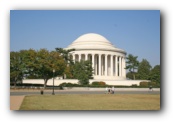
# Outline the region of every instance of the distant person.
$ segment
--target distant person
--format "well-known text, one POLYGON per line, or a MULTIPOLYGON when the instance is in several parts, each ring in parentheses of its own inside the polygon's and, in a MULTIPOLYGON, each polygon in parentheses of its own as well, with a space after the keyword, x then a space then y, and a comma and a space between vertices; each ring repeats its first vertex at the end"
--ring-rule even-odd
POLYGON ((111 93, 114 94, 115 90, 114 85, 111 90, 111 93))
POLYGON ((153 88, 150 84, 149 89, 151 91, 153 91, 153 88))
POLYGON ((108 94, 112 93, 111 92, 111 88, 109 86, 108 88, 108 94))
POLYGON ((106 91, 106 95, 108 92, 108 87, 106 87, 106 90, 105 88, 106 91))

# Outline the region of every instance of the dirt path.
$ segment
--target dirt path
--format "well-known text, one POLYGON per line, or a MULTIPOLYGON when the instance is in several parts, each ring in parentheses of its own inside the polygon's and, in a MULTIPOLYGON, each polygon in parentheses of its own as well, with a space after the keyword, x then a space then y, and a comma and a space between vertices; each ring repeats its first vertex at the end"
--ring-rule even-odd
POLYGON ((20 106, 21 105, 23 100, 25 96, 10 96, 10 110, 19 110, 20 106))

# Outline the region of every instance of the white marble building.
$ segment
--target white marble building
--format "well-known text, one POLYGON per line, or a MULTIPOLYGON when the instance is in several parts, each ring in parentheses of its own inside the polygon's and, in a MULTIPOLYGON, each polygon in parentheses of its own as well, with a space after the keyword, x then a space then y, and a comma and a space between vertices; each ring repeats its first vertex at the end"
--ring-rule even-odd
POLYGON ((85 60, 91 60, 94 70, 94 76, 93 74, 94 79, 99 80, 125 80, 126 78, 126 69, 124 69, 126 65, 125 59, 126 53, 125 51, 114 46, 111 42, 101 35, 93 33, 87 33, 89 34, 85 34, 79 37, 74 41, 66 48, 64 49, 75 49, 75 51, 71 52, 74 61, 85 60))

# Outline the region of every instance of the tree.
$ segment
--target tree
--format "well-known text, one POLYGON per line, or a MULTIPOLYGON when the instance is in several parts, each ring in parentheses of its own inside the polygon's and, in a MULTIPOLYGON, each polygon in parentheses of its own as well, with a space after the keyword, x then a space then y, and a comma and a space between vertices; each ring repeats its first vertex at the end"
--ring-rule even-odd
POLYGON ((127 59, 126 64, 127 64, 125 69, 129 69, 129 71, 133 74, 133 78, 135 81, 135 77, 136 71, 134 71, 138 69, 139 61, 137 60, 138 56, 134 56, 131 54, 129 54, 128 57, 125 58, 127 59))
POLYGON ((55 48, 58 53, 60 53, 64 60, 65 60, 66 66, 64 74, 66 75, 66 78, 73 79, 74 78, 73 74, 73 70, 74 62, 70 53, 71 52, 76 50, 74 49, 70 49, 66 50, 62 48, 55 48))
POLYGON ((74 66, 74 77, 79 80, 79 83, 83 85, 85 85, 89 84, 89 79, 92 79, 93 77, 92 78, 93 74, 93 70, 91 61, 88 60, 86 61, 81 60, 80 62, 77 61, 74 66))
POLYGON ((128 79, 132 80, 133 78, 133 74, 130 72, 126 73, 127 80, 128 79))
POLYGON ((36 68, 35 75, 36 73, 39 77, 44 79, 44 88, 46 87, 47 83, 48 80, 53 77, 53 70, 55 70, 54 76, 55 74, 55 76, 59 75, 63 75, 64 71, 66 66, 64 61, 63 59, 58 52, 54 51, 49 52, 49 51, 45 49, 42 49, 38 51, 37 54, 35 66, 36 68))
POLYGON ((24 77, 29 78, 39 78, 44 79, 44 88, 46 87, 47 83, 48 80, 53 77, 53 68, 55 71, 54 76, 61 75, 63 75, 66 65, 64 60, 60 55, 58 52, 54 51, 49 52, 49 51, 45 49, 41 49, 38 51, 32 50, 34 49, 30 49, 28 50, 22 50, 19 52, 10 52, 10 82, 14 82, 16 86, 16 83, 17 81, 21 81, 24 77))
POLYGON ((71 49, 65 50, 62 48, 55 48, 57 52, 61 54, 61 55, 64 59, 67 65, 68 64, 74 64, 74 63, 71 57, 70 52, 75 51, 75 49, 71 49))
POLYGON ((148 80, 150 75, 151 66, 149 62, 145 59, 144 59, 139 63, 138 72, 138 79, 144 80, 148 80))
POLYGON ((74 79, 74 65, 68 65, 70 66, 66 66, 65 70, 64 74, 65 72, 66 78, 70 79, 74 79))
POLYGON ((21 66, 22 64, 23 77, 28 78, 30 78, 34 79, 39 78, 35 72, 36 70, 37 65, 36 63, 37 51, 33 50, 34 49, 31 49, 27 50, 22 50, 20 51, 22 63, 21 66))
POLYGON ((150 75, 150 79, 153 83, 154 82, 160 83, 160 65, 155 65, 157 66, 153 66, 155 67, 151 70, 150 75))
POLYGON ((18 52, 10 52, 10 82, 14 82, 15 87, 16 86, 16 82, 19 81, 21 81, 25 78, 23 77, 33 76, 34 74, 35 63, 36 51, 32 49, 28 49, 30 50, 21 50, 18 52))
POLYGON ((16 87, 16 85, 17 81, 21 81, 22 79, 22 73, 21 62, 22 64, 20 53, 18 52, 10 52, 10 82, 13 82, 15 87, 16 87))

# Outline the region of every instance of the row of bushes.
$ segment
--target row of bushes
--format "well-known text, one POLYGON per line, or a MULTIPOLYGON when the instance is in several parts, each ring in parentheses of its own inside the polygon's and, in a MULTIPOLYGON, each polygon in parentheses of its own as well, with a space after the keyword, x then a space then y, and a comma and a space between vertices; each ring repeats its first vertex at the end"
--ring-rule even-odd
MULTIPOLYGON (((33 87, 31 86, 38 87, 43 87, 45 85, 41 84, 36 84, 24 83, 16 83, 16 86, 21 87, 23 86, 28 87, 33 87)), ((14 86, 15 84, 14 83, 10 83, 10 86, 14 86)))
MULTIPOLYGON (((59 85, 61 87, 107 87, 112 85, 107 85, 105 82, 101 81, 99 82, 92 82, 92 84, 87 85, 83 85, 70 83, 66 83, 66 82, 59 85)), ((135 88, 147 88, 151 86, 154 87, 159 88, 160 86, 160 84, 155 82, 140 82, 140 86, 135 85, 137 84, 133 84, 130 86, 126 86, 116 85, 113 87, 120 88, 132 88, 130 87, 135 88)))
POLYGON ((140 82, 140 87, 151 87, 149 86, 156 87, 160 87, 160 83, 152 82, 140 82))
MULTIPOLYGON (((55 86, 53 87, 58 88, 62 89, 62 87, 95 87, 99 88, 111 86, 112 85, 106 85, 106 83, 102 81, 98 82, 94 81, 96 82, 92 82, 92 84, 86 85, 75 84, 68 82, 67 84, 66 82, 62 83, 58 86, 55 86)), ((130 87, 135 88, 148 88, 150 86, 158 88, 160 87, 160 83, 152 82, 140 82, 140 86, 138 86, 135 84, 134 84, 130 86, 117 86, 117 85, 113 87, 120 88, 132 88, 130 87)), ((44 85, 42 84, 29 84, 25 83, 27 84, 17 84, 16 86, 20 88, 21 87, 44 87, 44 85)), ((53 86, 47 86, 46 88, 52 88, 53 86)), ((10 84, 10 86, 12 86, 15 84, 10 84)))
POLYGON ((58 86, 69 87, 82 87, 95 86, 106 86, 106 83, 104 82, 93 82, 92 84, 88 85, 84 85, 72 83, 68 82, 69 83, 63 82, 65 83, 62 83, 58 86))

